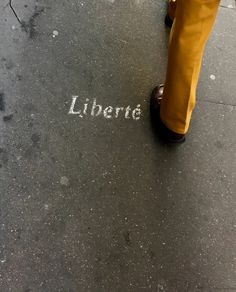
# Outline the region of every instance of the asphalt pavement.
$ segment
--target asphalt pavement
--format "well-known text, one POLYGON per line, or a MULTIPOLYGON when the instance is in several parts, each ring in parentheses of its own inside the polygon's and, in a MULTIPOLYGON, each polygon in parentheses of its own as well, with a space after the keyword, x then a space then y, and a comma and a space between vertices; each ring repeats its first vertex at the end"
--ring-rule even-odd
POLYGON ((149 95, 152 88, 164 80, 167 59, 168 31, 163 24, 166 8, 166 1, 154 0, 66 0, 57 1, 47 0, 0 0, 0 229, 0 292, 143 292, 236 292, 236 49, 236 10, 235 1, 222 1, 215 27, 207 45, 198 90, 198 98, 187 140, 183 145, 173 147, 161 144, 152 131, 149 112, 149 95))

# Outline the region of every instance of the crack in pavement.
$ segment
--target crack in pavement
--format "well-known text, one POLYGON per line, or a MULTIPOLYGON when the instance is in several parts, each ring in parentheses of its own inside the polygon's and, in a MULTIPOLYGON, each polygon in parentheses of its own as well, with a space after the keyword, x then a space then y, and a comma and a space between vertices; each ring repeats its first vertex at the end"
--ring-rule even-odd
POLYGON ((15 10, 12 5, 12 0, 9 0, 9 5, 14 14, 16 18, 22 27, 23 23, 22 22, 18 16, 15 10))
POLYGON ((27 22, 20 19, 17 13, 12 5, 12 0, 9 0, 9 5, 12 11, 20 25, 23 31, 24 31, 29 34, 29 38, 34 38, 37 34, 37 32, 35 28, 35 21, 38 16, 43 12, 44 12, 44 8, 38 9, 36 5, 34 9, 35 10, 33 14, 27 22))

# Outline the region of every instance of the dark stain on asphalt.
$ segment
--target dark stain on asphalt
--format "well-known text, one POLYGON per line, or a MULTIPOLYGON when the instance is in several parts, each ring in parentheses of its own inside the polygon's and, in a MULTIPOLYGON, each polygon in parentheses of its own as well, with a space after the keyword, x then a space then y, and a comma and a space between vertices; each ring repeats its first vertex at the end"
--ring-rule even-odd
POLYGON ((28 125, 29 128, 32 128, 33 127, 33 123, 31 122, 29 122, 28 125))
POLYGON ((5 97, 4 92, 0 91, 0 111, 5 111, 5 97))
POLYGON ((29 38, 32 39, 34 39, 37 35, 38 33, 36 29, 36 24, 35 22, 37 17, 41 15, 40 14, 44 12, 44 8, 42 8, 38 9, 36 5, 35 8, 35 10, 33 14, 27 22, 22 21, 21 24, 22 28, 25 32, 29 34, 29 38))
POLYGON ((156 255, 154 251, 150 250, 149 251, 149 256, 151 260, 154 260, 156 257, 156 255))
POLYGON ((22 81, 23 77, 21 75, 17 74, 16 77, 17 81, 22 81))
POLYGON ((218 140, 215 142, 215 146, 219 149, 222 149, 224 146, 222 142, 218 140))
POLYGON ((40 135, 38 133, 34 133, 33 135, 32 133, 31 139, 33 143, 33 146, 38 146, 40 139, 40 135))
POLYGON ((125 231, 123 235, 126 243, 126 244, 130 246, 131 244, 130 233, 131 232, 127 231, 126 232, 125 231))
POLYGON ((12 60, 6 60, 6 64, 5 65, 7 70, 12 70, 14 67, 14 62, 13 64, 12 60))
POLYGON ((8 121, 12 120, 13 116, 13 114, 10 114, 3 117, 3 119, 4 122, 10 122, 8 121))

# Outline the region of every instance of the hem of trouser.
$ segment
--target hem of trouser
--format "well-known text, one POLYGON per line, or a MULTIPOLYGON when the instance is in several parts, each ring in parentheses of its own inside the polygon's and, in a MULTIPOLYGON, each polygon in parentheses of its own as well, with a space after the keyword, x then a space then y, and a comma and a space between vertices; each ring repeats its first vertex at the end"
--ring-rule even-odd
POLYGON ((163 120, 162 116, 160 116, 162 123, 170 130, 178 134, 186 134, 187 132, 187 131, 185 128, 184 130, 177 127, 171 123, 170 123, 164 119, 163 120))

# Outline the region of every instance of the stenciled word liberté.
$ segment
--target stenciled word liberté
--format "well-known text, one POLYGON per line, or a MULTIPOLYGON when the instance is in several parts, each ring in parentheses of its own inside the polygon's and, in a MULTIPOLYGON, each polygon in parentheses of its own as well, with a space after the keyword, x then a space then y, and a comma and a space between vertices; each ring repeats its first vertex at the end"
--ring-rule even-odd
POLYGON ((115 106, 110 106, 110 105, 105 107, 100 104, 98 104, 96 98, 92 99, 93 100, 86 99, 85 103, 79 104, 78 106, 77 98, 78 100, 78 96, 72 96, 72 100, 70 108, 68 114, 77 115, 81 118, 90 115, 91 117, 95 117, 102 116, 107 119, 110 119, 122 117, 126 119, 140 120, 142 113, 141 109, 141 105, 139 104, 134 108, 133 109, 130 105, 121 107, 115 106))

